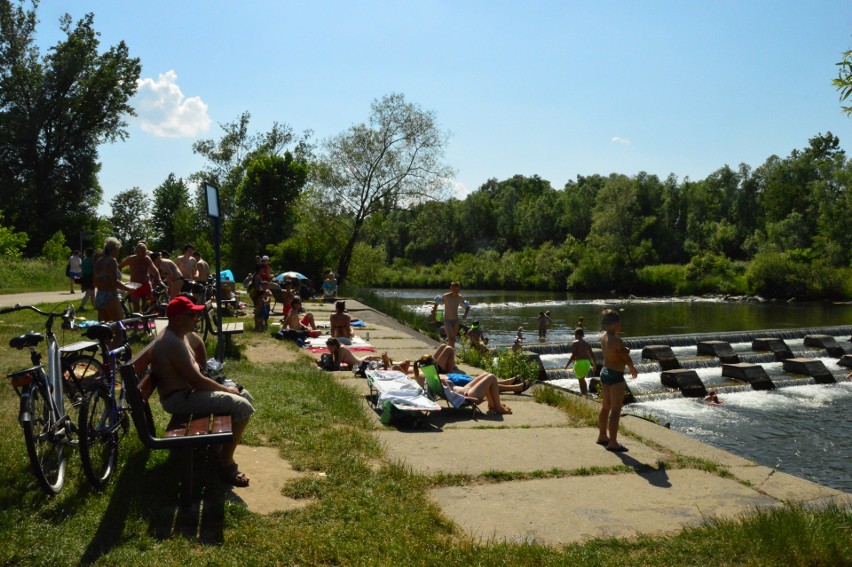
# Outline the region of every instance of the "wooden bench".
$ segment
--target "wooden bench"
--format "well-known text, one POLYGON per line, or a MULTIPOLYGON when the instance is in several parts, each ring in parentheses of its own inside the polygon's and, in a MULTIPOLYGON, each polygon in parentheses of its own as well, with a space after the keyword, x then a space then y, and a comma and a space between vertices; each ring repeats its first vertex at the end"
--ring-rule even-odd
POLYGON ((149 378, 140 386, 140 381, 132 363, 121 366, 120 371, 123 381, 125 394, 130 407, 133 421, 140 440, 147 448, 154 450, 167 449, 180 451, 182 475, 180 501, 183 506, 191 505, 193 493, 193 471, 194 449, 210 445, 230 443, 233 439, 231 416, 197 415, 173 415, 162 437, 157 437, 156 428, 148 401, 155 387, 149 378))
POLYGON ((210 331, 218 336, 223 341, 224 351, 226 353, 230 352, 231 344, 231 336, 237 334, 242 334, 244 331, 244 325, 242 322, 226 323, 220 326, 217 316, 216 309, 211 301, 207 301, 205 315, 210 331))

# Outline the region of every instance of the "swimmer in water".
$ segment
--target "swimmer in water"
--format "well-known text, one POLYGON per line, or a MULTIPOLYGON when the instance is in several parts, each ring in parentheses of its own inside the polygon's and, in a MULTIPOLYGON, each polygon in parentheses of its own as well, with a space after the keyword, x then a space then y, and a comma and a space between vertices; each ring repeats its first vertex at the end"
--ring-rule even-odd
POLYGON ((722 402, 718 398, 716 390, 709 390, 708 395, 704 398, 704 402, 713 405, 722 405, 722 402))

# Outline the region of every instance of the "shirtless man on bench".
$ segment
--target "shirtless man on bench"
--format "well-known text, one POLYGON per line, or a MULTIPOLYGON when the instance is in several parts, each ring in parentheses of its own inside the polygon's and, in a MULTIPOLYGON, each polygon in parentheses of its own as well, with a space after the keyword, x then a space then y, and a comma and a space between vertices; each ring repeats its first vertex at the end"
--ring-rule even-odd
POLYGON ((238 487, 248 486, 249 480, 239 469, 234 460, 234 453, 254 409, 251 403, 234 387, 227 387, 205 376, 202 372, 196 357, 201 339, 193 331, 196 320, 202 313, 206 306, 194 304, 189 298, 181 295, 171 300, 166 311, 169 322, 167 327, 151 348, 151 368, 163 409, 170 414, 205 414, 230 415, 232 419, 233 442, 224 446, 220 459, 220 475, 225 482, 238 487))

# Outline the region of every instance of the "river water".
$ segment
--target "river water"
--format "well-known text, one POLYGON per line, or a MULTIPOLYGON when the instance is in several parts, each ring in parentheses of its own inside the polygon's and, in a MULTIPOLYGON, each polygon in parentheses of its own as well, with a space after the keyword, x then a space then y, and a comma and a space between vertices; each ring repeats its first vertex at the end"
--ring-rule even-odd
MULTIPOLYGON (((848 408, 852 402, 852 383, 844 378, 848 372, 823 351, 813 351, 812 356, 819 358, 839 381, 834 385, 816 385, 812 379, 788 376, 777 362, 760 363, 779 388, 768 391, 754 391, 722 377, 719 365, 696 369, 707 388, 718 386, 723 405, 710 407, 700 401, 664 393, 660 385, 658 368, 643 372, 628 384, 640 401, 625 408, 625 413, 651 418, 689 436, 773 468, 852 493, 852 422, 848 408)), ((761 303, 729 302, 711 298, 620 299, 585 296, 564 293, 462 290, 462 295, 472 304, 468 322, 478 319, 492 346, 508 346, 522 326, 526 344, 537 344, 537 319, 540 311, 549 311, 554 324, 547 334, 546 343, 570 344, 578 319, 583 316, 589 339, 594 341, 600 312, 607 307, 621 311, 624 337, 688 335, 697 333, 828 327, 852 324, 852 305, 825 303, 761 303)), ((376 292, 427 318, 432 306, 428 303, 445 290, 382 290, 376 292)), ((564 367, 568 354, 542 354, 544 367, 554 369, 564 367)), ((694 346, 673 348, 678 359, 697 358, 694 346)), ((553 379, 554 386, 577 391, 576 379, 553 379)), ((800 338, 786 341, 794 353, 809 353, 800 338)), ((732 345, 737 352, 750 352, 750 341, 732 345)), ((852 352, 848 336, 836 338, 852 352)), ((635 362, 640 363, 639 352, 633 352, 635 362)))

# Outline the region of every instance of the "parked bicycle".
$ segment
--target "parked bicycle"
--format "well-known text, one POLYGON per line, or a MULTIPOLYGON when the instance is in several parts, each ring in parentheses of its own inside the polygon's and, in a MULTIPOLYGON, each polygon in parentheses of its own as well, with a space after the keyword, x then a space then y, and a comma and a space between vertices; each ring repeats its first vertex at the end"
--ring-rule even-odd
POLYGON ((134 311, 132 299, 129 294, 124 294, 121 300, 122 309, 126 318, 132 317, 135 315, 143 315, 164 316, 166 307, 169 301, 168 290, 165 285, 159 284, 152 287, 150 294, 146 297, 140 298, 140 307, 138 312, 134 311))
POLYGON ((132 299, 129 294, 124 294, 121 300, 122 309, 126 319, 138 318, 137 322, 133 324, 128 323, 127 331, 129 331, 131 340, 135 340, 139 334, 156 335, 156 328, 153 319, 159 316, 163 316, 169 300, 167 288, 163 285, 155 285, 148 297, 140 298, 140 312, 132 312, 133 306, 132 299))
POLYGON ((95 325, 87 329, 86 336, 98 341, 102 354, 102 371, 98 380, 88 388, 80 407, 79 416, 79 447, 83 471, 91 484, 98 489, 104 488, 116 469, 120 439, 129 428, 129 409, 125 404, 125 394, 122 382, 118 379, 120 366, 130 360, 132 353, 127 341, 126 326, 139 324, 139 319, 132 318, 123 321, 95 325), (112 342, 118 342, 122 345, 112 349, 108 346, 112 342))
POLYGON ((22 427, 32 471, 42 488, 49 494, 57 494, 62 490, 65 478, 67 448, 76 445, 77 428, 68 411, 73 411, 73 404, 78 404, 86 383, 100 375, 102 365, 90 354, 82 354, 87 350, 93 350, 93 343, 78 342, 71 348, 60 349, 59 343, 52 329, 55 318, 61 317, 63 329, 72 329, 74 324, 74 311, 70 306, 61 313, 43 311, 33 306, 17 304, 15 307, 0 309, 0 315, 27 309, 46 317, 44 335, 32 331, 10 339, 9 346, 21 350, 28 347, 33 367, 8 374, 11 383, 20 399, 19 421, 22 427), (37 347, 47 336, 47 369, 43 366, 37 347))

